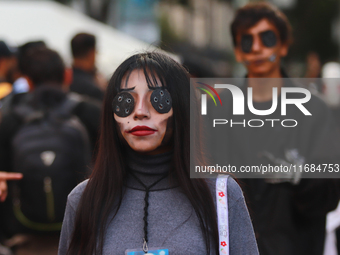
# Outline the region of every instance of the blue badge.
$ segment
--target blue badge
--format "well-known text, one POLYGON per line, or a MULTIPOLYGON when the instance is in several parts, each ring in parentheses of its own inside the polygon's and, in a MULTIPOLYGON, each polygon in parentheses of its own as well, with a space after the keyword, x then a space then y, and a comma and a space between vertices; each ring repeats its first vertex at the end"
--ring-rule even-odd
POLYGON ((169 250, 164 248, 150 248, 146 254, 142 249, 128 249, 125 251, 125 255, 169 255, 169 250))

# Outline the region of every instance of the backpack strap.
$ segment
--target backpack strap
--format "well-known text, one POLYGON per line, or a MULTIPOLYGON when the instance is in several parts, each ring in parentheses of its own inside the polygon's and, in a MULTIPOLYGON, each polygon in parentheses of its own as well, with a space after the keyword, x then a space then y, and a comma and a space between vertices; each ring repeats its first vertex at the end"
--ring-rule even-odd
POLYGON ((46 114, 49 113, 52 117, 57 118, 62 118, 71 116, 73 111, 79 103, 83 101, 82 98, 75 95, 67 95, 66 99, 59 105, 54 108, 48 109, 50 110, 44 109, 36 109, 31 106, 29 102, 32 100, 32 95, 28 94, 25 100, 18 105, 13 108, 13 112, 22 119, 24 124, 28 124, 36 120, 40 120, 46 117, 46 114))
POLYGON ((219 242, 219 254, 224 255, 229 255, 229 230, 228 207, 228 198, 227 189, 228 175, 219 175, 217 179, 216 180, 216 194, 217 212, 218 220, 219 242))
POLYGON ((56 119, 61 118, 72 118, 72 121, 69 122, 70 125, 80 131, 84 140, 89 147, 90 145, 88 132, 86 128, 79 118, 73 113, 75 108, 82 102, 84 102, 83 98, 81 96, 74 93, 68 93, 66 98, 64 102, 62 104, 51 111, 51 116, 56 119))
POLYGON ((31 94, 27 94, 23 101, 21 102, 12 109, 13 113, 20 117, 24 123, 25 124, 27 124, 33 121, 38 119, 42 119, 44 116, 44 111, 35 109, 29 104, 30 100, 32 100, 32 96, 31 94))
POLYGON ((36 119, 41 119, 44 115, 43 111, 36 111, 32 108, 30 106, 24 105, 20 105, 16 107, 15 107, 13 111, 17 115, 22 119, 24 123, 28 123, 36 119))
POLYGON ((82 102, 81 98, 76 96, 70 95, 68 94, 64 102, 60 105, 53 109, 52 109, 51 113, 56 115, 57 116, 68 116, 73 115, 72 113, 75 108, 77 107, 80 102, 82 102))

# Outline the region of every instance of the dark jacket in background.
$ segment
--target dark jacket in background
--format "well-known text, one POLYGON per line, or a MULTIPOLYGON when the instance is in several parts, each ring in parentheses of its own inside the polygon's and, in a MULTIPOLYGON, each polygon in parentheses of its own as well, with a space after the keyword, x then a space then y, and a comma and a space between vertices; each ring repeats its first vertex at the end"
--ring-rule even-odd
POLYGON ((70 86, 70 91, 75 92, 79 94, 88 96, 95 99, 102 101, 103 99, 104 94, 102 90, 96 85, 95 80, 94 74, 92 73, 87 72, 78 68, 73 67, 73 80, 70 86))

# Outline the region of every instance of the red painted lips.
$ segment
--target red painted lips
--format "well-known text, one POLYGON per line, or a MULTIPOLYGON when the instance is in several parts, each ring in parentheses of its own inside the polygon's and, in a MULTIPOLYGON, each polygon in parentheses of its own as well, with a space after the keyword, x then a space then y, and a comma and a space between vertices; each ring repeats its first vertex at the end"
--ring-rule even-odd
POLYGON ((138 136, 145 136, 150 135, 156 132, 158 130, 155 130, 147 126, 137 126, 135 127, 129 131, 127 132, 130 133, 133 135, 138 136))

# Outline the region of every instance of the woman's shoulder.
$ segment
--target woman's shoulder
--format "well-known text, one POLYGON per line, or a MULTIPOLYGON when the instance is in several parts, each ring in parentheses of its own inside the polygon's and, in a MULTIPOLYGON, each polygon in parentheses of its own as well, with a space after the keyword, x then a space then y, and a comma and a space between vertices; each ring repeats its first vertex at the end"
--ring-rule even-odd
POLYGON ((71 207, 73 207, 73 209, 76 209, 80 200, 81 197, 85 189, 88 182, 88 179, 80 183, 72 190, 68 196, 68 202, 71 207))
MULTIPOLYGON (((236 181, 232 176, 228 176, 227 184, 227 187, 228 203, 231 205, 238 201, 240 199, 244 199, 243 193, 242 190, 239 185, 236 181)), ((214 199, 215 201, 216 193, 216 184, 217 178, 212 178, 214 179, 206 179, 206 181, 208 185, 214 199)))

